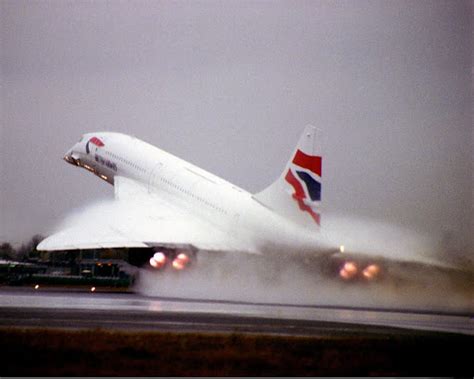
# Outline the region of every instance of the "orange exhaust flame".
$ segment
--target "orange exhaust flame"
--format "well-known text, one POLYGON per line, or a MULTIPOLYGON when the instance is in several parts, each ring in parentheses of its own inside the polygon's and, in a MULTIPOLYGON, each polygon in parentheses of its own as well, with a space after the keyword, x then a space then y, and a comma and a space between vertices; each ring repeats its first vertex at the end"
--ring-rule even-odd
POLYGON ((162 268, 165 264, 166 262, 166 258, 165 254, 161 252, 158 252, 154 254, 154 255, 149 261, 150 264, 153 268, 158 269, 162 268))
POLYGON ((176 270, 181 270, 185 268, 188 263, 189 263, 190 259, 188 255, 184 253, 181 253, 173 260, 172 265, 176 270))
POLYGON ((187 264, 190 260, 190 258, 184 253, 180 253, 177 257, 176 259, 180 260, 182 263, 187 264))
POLYGON ((357 267, 355 263, 353 262, 346 262, 343 267, 339 272, 340 277, 341 277, 346 280, 348 280, 354 277, 357 273, 357 267))
POLYGON ((184 269, 185 265, 181 260, 177 259, 176 259, 174 260, 173 260, 172 264, 173 268, 177 269, 175 270, 180 270, 184 269))
POLYGON ((375 264, 372 264, 368 266, 363 270, 363 276, 369 280, 371 280, 373 279, 379 274, 380 270, 379 266, 375 264))
POLYGON ((159 263, 165 263, 166 259, 166 258, 165 254, 161 252, 158 252, 154 254, 153 259, 157 261, 159 263))

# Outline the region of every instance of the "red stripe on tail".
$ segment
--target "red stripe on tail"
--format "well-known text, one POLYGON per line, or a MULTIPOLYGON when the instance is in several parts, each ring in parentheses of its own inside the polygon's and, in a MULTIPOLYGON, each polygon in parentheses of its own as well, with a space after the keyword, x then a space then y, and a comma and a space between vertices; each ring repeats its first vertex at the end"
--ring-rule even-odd
POLYGON ((308 205, 304 204, 303 200, 299 199, 297 199, 299 207, 302 211, 307 211, 311 216, 315 222, 319 225, 320 225, 320 214, 317 213, 312 210, 308 205))
POLYGON ((298 200, 299 199, 304 199, 306 196, 303 188, 300 182, 296 179, 291 170, 288 170, 288 172, 286 176, 285 175, 285 180, 293 187, 295 191, 293 195, 294 198, 298 200))
POLYGON ((301 167, 305 168, 311 171, 317 175, 321 177, 322 175, 322 157, 318 156, 310 156, 304 153, 298 149, 292 162, 297 165, 301 167))
POLYGON ((295 191, 292 196, 297 202, 300 210, 308 212, 315 222, 320 226, 320 215, 312 210, 312 208, 304 203, 304 200, 306 197, 304 190, 300 182, 296 179, 291 170, 289 170, 285 176, 285 180, 293 187, 295 191))

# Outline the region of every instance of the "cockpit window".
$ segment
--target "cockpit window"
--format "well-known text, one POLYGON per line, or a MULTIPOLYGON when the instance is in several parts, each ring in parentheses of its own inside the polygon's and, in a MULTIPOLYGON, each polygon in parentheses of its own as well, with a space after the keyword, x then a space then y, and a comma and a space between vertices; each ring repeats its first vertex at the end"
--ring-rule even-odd
POLYGON ((81 136, 80 140, 78 141, 79 143, 83 141, 84 137, 85 136, 81 136))

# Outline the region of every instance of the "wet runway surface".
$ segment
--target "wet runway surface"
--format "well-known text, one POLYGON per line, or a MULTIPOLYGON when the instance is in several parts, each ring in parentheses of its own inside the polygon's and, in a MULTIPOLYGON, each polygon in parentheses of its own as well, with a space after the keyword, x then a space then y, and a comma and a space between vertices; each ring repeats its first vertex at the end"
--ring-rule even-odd
POLYGON ((403 309, 378 309, 315 305, 272 304, 181 299, 149 297, 130 293, 96 292, 92 293, 85 290, 70 291, 55 289, 41 289, 2 287, 0 291, 0 326, 6 327, 11 326, 78 328, 103 328, 133 330, 142 330, 258 333, 288 335, 316 335, 340 332, 365 332, 376 333, 382 330, 386 332, 394 328, 393 332, 434 331, 474 335, 474 314, 469 312, 440 312, 403 309))

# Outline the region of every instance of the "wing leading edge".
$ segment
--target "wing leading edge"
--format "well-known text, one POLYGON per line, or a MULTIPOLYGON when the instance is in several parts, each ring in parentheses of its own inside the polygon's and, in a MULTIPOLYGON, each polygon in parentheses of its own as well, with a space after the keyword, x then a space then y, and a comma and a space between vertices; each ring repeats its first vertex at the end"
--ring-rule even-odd
POLYGON ((133 180, 124 178, 116 178, 116 200, 101 203, 93 205, 73 216, 63 225, 58 232, 45 239, 36 248, 43 251, 107 248, 147 247, 154 246, 181 247, 192 247, 199 250, 228 251, 235 251, 258 254, 257 250, 244 245, 238 240, 209 223, 203 221, 190 212, 185 211, 157 198, 151 197, 143 186, 133 180))

